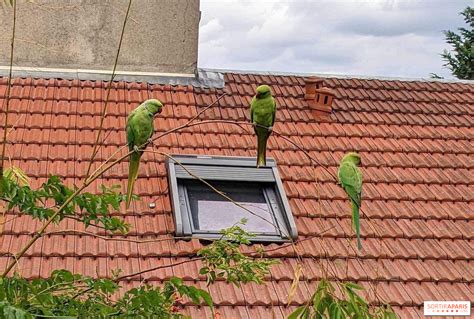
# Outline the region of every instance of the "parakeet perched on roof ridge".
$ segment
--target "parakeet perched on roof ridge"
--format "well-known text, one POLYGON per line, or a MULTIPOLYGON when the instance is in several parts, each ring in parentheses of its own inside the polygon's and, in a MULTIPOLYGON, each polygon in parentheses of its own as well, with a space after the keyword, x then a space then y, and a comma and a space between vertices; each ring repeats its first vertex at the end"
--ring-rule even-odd
POLYGON ((270 86, 266 85, 259 85, 256 90, 256 94, 253 98, 250 105, 251 117, 251 123, 254 124, 254 130, 257 136, 257 168, 266 165, 266 149, 267 141, 271 133, 275 121, 276 111, 276 103, 274 98, 273 98, 270 86))
POLYGON ((129 208, 131 200, 134 184, 138 174, 139 161, 143 153, 143 146, 151 137, 154 131, 153 121, 156 113, 161 113, 163 105, 158 99, 150 99, 145 101, 141 104, 129 114, 126 125, 127 143, 130 151, 135 151, 130 155, 129 166, 128 186, 127 190, 126 207, 129 208))
POLYGON ((361 158, 359 154, 355 152, 350 152, 345 155, 341 161, 338 173, 339 182, 347 194, 351 202, 352 210, 352 224, 355 229, 357 238, 357 244, 359 251, 362 247, 360 237, 360 214, 362 187, 362 174, 358 166, 361 164, 361 158))

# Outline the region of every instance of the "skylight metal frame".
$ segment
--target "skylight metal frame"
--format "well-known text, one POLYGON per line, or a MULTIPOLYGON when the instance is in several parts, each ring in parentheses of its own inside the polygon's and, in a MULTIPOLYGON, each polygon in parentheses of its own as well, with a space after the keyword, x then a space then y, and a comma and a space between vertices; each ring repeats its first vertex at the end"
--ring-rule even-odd
MULTIPOLYGON (((189 174, 186 170, 210 183, 215 182, 247 182, 256 183, 261 186, 268 204, 271 208, 272 218, 277 221, 276 226, 281 235, 260 234, 250 239, 254 241, 273 242, 288 241, 297 238, 298 234, 292 213, 287 199, 276 163, 273 159, 267 157, 267 167, 255 168, 255 158, 251 157, 200 156, 196 155, 172 155, 172 159, 167 159, 166 163, 168 174, 169 189, 177 236, 191 236, 210 240, 221 238, 221 233, 210 231, 202 231, 196 232, 193 228, 192 216, 186 186, 186 181, 198 179, 189 174)), ((208 187, 203 183, 203 187, 208 187)))

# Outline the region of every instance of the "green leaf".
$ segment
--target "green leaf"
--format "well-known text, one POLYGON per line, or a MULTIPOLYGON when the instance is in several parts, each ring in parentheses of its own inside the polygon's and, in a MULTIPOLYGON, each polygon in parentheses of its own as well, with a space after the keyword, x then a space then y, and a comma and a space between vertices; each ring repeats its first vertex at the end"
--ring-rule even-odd
POLYGON ((338 319, 342 318, 342 311, 340 306, 339 303, 335 302, 329 307, 329 311, 330 317, 332 319, 338 319))
POLYGON ((3 173, 3 176, 7 179, 11 181, 17 181, 19 185, 24 186, 29 186, 29 182, 30 182, 29 178, 23 170, 22 171, 19 167, 11 166, 13 167, 6 168, 3 173))
POLYGON ((204 275, 208 274, 209 272, 209 267, 203 267, 199 270, 199 274, 204 275))
POLYGON ((296 319, 300 317, 305 311, 306 309, 307 311, 307 306, 301 306, 297 308, 296 309, 296 310, 289 315, 288 318, 289 319, 296 319))
POLYGON ((347 283, 346 282, 345 286, 351 289, 362 290, 363 290, 365 289, 361 286, 351 282, 347 283))
POLYGON ((182 286, 183 282, 184 281, 180 278, 176 277, 173 277, 169 280, 174 286, 179 287, 177 286, 182 286))
POLYGON ((201 289, 197 289, 199 290, 199 294, 200 296, 204 301, 210 308, 213 308, 213 301, 211 295, 206 291, 201 289))
POLYGON ((4 319, 24 319, 31 318, 33 317, 24 310, 13 306, 4 302, 0 302, 0 314, 3 314, 4 319))

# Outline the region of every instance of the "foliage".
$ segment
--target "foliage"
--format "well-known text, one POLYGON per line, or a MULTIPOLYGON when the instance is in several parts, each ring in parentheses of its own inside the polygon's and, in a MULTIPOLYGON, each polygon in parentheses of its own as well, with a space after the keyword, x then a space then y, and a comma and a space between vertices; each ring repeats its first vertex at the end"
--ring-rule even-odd
MULTIPOLYGON (((65 318, 104 317, 121 318, 140 317, 183 318, 178 305, 184 296, 196 304, 205 304, 213 308, 212 297, 204 290, 185 284, 181 278, 172 278, 158 287, 144 284, 125 292, 121 298, 115 299, 120 288, 117 279, 96 279, 64 270, 55 270, 48 279, 27 280, 17 275, 0 279, 0 318, 39 318, 56 317, 65 318)), ((204 247, 197 254, 204 264, 198 273, 205 275, 208 286, 218 280, 223 280, 236 285, 252 282, 261 284, 276 260, 250 257, 242 253, 241 246, 251 244, 252 234, 245 231, 237 224, 227 229, 221 231, 221 238, 204 247)), ((371 307, 358 293, 362 288, 352 283, 338 284, 344 298, 336 297, 334 286, 328 280, 322 280, 309 303, 296 309, 289 318, 346 318, 346 317, 391 319, 396 317, 390 307, 371 307)), ((6 191, 0 199, 6 201, 9 209, 16 208, 20 211, 40 220, 46 220, 54 214, 53 210, 66 203, 66 199, 72 196, 75 190, 65 186, 57 176, 52 176, 37 190, 31 189, 27 176, 19 169, 13 168, 5 171, 6 191), (53 204, 48 208, 47 203, 53 204)), ((128 226, 122 220, 109 216, 109 210, 113 209, 117 210, 126 197, 117 192, 117 186, 109 188, 102 186, 100 194, 82 193, 75 196, 58 217, 57 222, 68 216, 79 216, 80 221, 87 225, 98 224, 111 231, 128 231, 128 226)), ((242 220, 240 224, 245 224, 246 220, 242 220)))
POLYGON ((444 32, 447 43, 453 47, 453 53, 446 50, 442 53, 442 57, 447 62, 443 65, 451 69, 453 75, 460 79, 465 79, 474 80, 474 8, 469 6, 460 13, 464 16, 465 23, 468 24, 468 28, 459 28, 459 34, 449 30, 444 32))
MULTIPOLYGON (((196 304, 205 304, 213 309, 212 297, 204 290, 183 283, 182 279, 174 277, 167 281, 160 287, 155 287, 145 284, 127 291, 120 299, 116 300, 110 297, 118 292, 119 286, 116 279, 97 279, 72 273, 66 270, 55 270, 48 279, 36 279, 29 281, 16 274, 12 277, 0 279, 0 318, 31 318, 36 317, 87 318, 104 317, 123 318, 148 317, 167 318, 179 318, 183 317, 176 305, 181 302, 181 298, 186 297, 196 304)), ((225 237, 212 243, 198 253, 203 258, 205 267, 201 268, 200 273, 207 275, 208 285, 220 278, 237 285, 241 282, 254 282, 261 283, 264 275, 269 274, 269 266, 276 261, 254 259, 243 255, 239 248, 241 244, 249 244, 248 234, 238 226, 234 226, 222 232, 225 237)))
POLYGON ((196 304, 199 304, 204 301, 208 306, 212 308, 213 304, 211 296, 205 290, 183 284, 182 279, 174 277, 164 284, 163 288, 159 288, 146 285, 139 288, 134 288, 126 292, 124 297, 120 299, 116 305, 122 318, 153 318, 179 318, 183 317, 176 305, 180 298, 186 296, 196 304))
POLYGON ((15 166, 11 166, 11 167, 4 169, 0 166, 0 198, 1 198, 7 185, 6 186, 7 181, 15 182, 21 186, 25 186, 29 185, 29 179, 25 172, 19 168, 15 166))
MULTIPOLYGON (((185 296, 196 304, 205 304, 213 308, 212 297, 204 290, 184 284, 181 278, 172 278, 160 287, 154 287, 145 284, 124 293, 123 297, 115 300, 110 296, 116 296, 119 287, 117 279, 97 279, 72 273, 66 270, 55 270, 48 279, 26 280, 17 274, 0 279, 0 318, 59 317, 63 318, 92 317, 110 317, 119 318, 142 317, 177 318, 183 317, 176 305, 185 296)), ((80 221, 87 225, 92 223, 101 225, 108 230, 127 231, 128 227, 122 220, 109 216, 109 209, 118 210, 121 203, 126 197, 116 192, 117 186, 109 188, 102 186, 99 194, 84 193, 73 195, 76 190, 66 187, 57 176, 51 176, 40 188, 35 190, 30 187, 26 174, 16 167, 5 172, 6 190, 0 198, 8 203, 8 209, 16 208, 21 212, 43 221, 52 217, 55 209, 65 204, 67 199, 74 195, 71 201, 57 218, 56 223, 68 216, 80 216, 80 221), (51 203, 49 208, 46 203, 51 203)), ((260 258, 252 258, 244 255, 240 249, 241 245, 249 245, 251 235, 236 225, 228 229, 222 231, 222 237, 198 252, 198 258, 203 259, 203 266, 199 273, 206 275, 208 285, 219 279, 236 284, 251 282, 261 283, 265 275, 269 274, 269 267, 276 261, 260 258)))
MULTIPOLYGON (((54 270, 49 279, 36 279, 29 281, 16 274, 12 277, 0 279, 0 318, 29 318, 38 317, 85 318, 102 317, 125 318, 137 317, 178 318, 183 317, 177 306, 182 297, 186 297, 196 304, 205 304, 213 309, 212 297, 204 290, 183 283, 182 279, 174 277, 167 281, 160 287, 154 287, 146 284, 128 291, 118 301, 110 297, 118 292, 119 286, 114 279, 97 279, 72 273, 66 270, 54 270)), ((197 254, 203 258, 205 266, 199 272, 206 275, 208 284, 212 283, 219 278, 238 285, 242 282, 254 282, 261 283, 265 274, 269 274, 269 266, 276 261, 254 259, 242 254, 239 247, 251 243, 248 239, 249 234, 236 225, 222 232, 225 237, 212 243, 197 254)))
MULTIPOLYGON (((57 176, 50 176, 46 182, 38 189, 34 190, 27 183, 25 186, 25 178, 14 169, 10 175, 17 178, 5 178, 3 192, 0 196, 0 200, 8 202, 8 210, 16 208, 22 213, 27 214, 36 219, 44 221, 53 216, 57 208, 65 203, 68 198, 75 192, 76 188, 70 188, 64 185, 57 176)), ((57 224, 67 216, 77 218, 87 226, 92 224, 100 226, 110 231, 119 231, 123 233, 127 232, 130 226, 121 219, 116 217, 109 216, 109 211, 113 210, 119 210, 121 202, 125 201, 125 196, 117 192, 118 186, 106 187, 102 185, 100 194, 85 193, 79 194, 72 199, 72 200, 57 217, 55 221, 57 224)), ((6 175, 7 169, 3 174, 6 175)))
POLYGON ((179 318, 183 316, 179 313, 176 304, 179 297, 187 297, 198 305, 202 302, 213 308, 212 299, 208 293, 204 290, 183 284, 182 280, 178 278, 172 278, 164 283, 162 287, 152 287, 146 284, 130 290, 117 300, 112 300, 111 295, 117 292, 120 286, 110 279, 94 279, 64 270, 55 270, 48 279, 37 279, 30 281, 23 279, 17 275, 13 277, 0 279, 0 318, 43 318, 47 317, 74 318, 102 318, 106 317, 119 318, 153 317, 164 318, 179 318), (82 294, 77 293, 82 290, 82 294))
MULTIPOLYGON (((260 284, 262 283, 265 275, 269 274, 269 267, 279 261, 261 258, 259 259, 252 258, 243 254, 240 249, 240 244, 249 245, 252 235, 245 231, 237 225, 235 225, 227 229, 221 231, 224 240, 218 240, 199 251, 198 256, 203 256, 204 266, 200 270, 200 275, 206 275, 208 285, 213 283, 216 279, 223 279, 238 286, 242 283, 254 282, 260 284)), ((246 223, 244 219, 242 223, 246 223)))
POLYGON ((29 178, 23 170, 15 166, 11 166, 13 167, 6 168, 3 172, 3 176, 6 180, 13 181, 17 183, 22 186, 28 186, 30 182, 29 178))
POLYGON ((334 285, 326 279, 320 281, 309 302, 305 305, 297 308, 287 319, 298 319, 296 318, 307 319, 331 318, 338 319, 347 318, 370 319, 396 319, 397 317, 389 305, 381 307, 371 307, 364 298, 360 296, 359 292, 364 288, 353 283, 338 283, 339 293, 343 296, 338 298, 334 285))

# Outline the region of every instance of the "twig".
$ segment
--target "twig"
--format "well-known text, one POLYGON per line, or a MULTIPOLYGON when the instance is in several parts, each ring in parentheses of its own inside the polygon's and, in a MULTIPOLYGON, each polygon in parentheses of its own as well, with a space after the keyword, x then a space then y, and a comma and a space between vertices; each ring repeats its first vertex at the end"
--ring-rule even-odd
POLYGON ((114 281, 119 281, 126 278, 131 277, 132 277, 156 270, 175 266, 192 262, 204 259, 204 257, 197 257, 189 259, 188 259, 178 262, 165 265, 162 265, 143 270, 136 272, 124 275, 121 276, 114 279, 114 281))
MULTIPOLYGON (((125 275, 123 275, 113 279, 112 281, 117 282, 126 278, 131 277, 137 276, 142 274, 160 269, 172 267, 179 265, 188 263, 204 259, 204 257, 197 257, 190 259, 186 259, 186 260, 174 263, 163 265, 158 266, 144 270, 132 273, 125 275)), ((76 293, 71 299, 75 299, 93 289, 94 288, 90 287, 76 293)))
POLYGON ((14 0, 13 5, 13 22, 12 31, 11 46, 10 57, 9 74, 7 82, 7 88, 5 104, 6 104, 5 111, 4 130, 1 156, 0 163, 0 178, 3 178, 3 173, 4 163, 6 148, 7 138, 8 124, 8 120, 10 100, 12 81, 13 60, 14 52, 14 48, 16 28, 16 24, 17 0, 14 0))
MULTIPOLYGON (((7 220, 0 222, 0 225, 4 225, 14 220, 19 217, 21 216, 19 215, 17 215, 7 220)), ((5 215, 4 213, 2 217, 5 217, 5 215)))
MULTIPOLYGON (((51 285, 35 294, 34 294, 27 299, 27 302, 30 302, 39 295, 40 295, 46 292, 55 288, 63 286, 67 286, 71 284, 71 282, 59 282, 59 283, 51 285)), ((73 282, 75 282, 74 280, 73 282)))
POLYGON ((139 239, 108 237, 96 234, 91 232, 72 229, 64 229, 66 230, 61 230, 45 232, 44 235, 52 235, 54 234, 59 235, 64 234, 64 235, 73 233, 95 237, 107 241, 117 241, 130 242, 139 244, 155 242, 160 242, 164 241, 177 240, 201 239, 206 239, 204 238, 186 236, 180 237, 174 237, 176 236, 161 238, 151 239, 137 240, 139 239))
POLYGON ((15 130, 16 126, 23 117, 26 114, 21 114, 15 122, 10 129, 7 134, 7 139, 9 135, 15 130))
MULTIPOLYGON (((85 222, 81 219, 72 215, 68 215, 64 216, 65 219, 69 219, 77 221, 82 223, 85 222)), ((106 230, 108 229, 104 227, 96 224, 89 224, 89 226, 95 227, 101 229, 106 230)), ((46 232, 45 235, 47 234, 46 232)))
POLYGON ((122 43, 129 14, 132 2, 132 0, 129 0, 127 9, 124 20, 118 48, 111 77, 111 78, 108 84, 107 91, 103 112, 101 116, 101 119, 98 132, 96 138, 89 165, 86 174, 88 177, 94 159, 98 151, 100 137, 102 132, 107 110, 109 98, 114 79, 119 56, 121 51, 122 43))
MULTIPOLYGON (((124 238, 108 237, 96 234, 91 232, 72 229, 64 229, 66 230, 61 230, 45 232, 44 235, 58 235, 75 233, 78 234, 91 236, 102 240, 109 241, 117 241, 130 242, 140 244, 155 242, 167 241, 176 240, 189 240, 193 239, 200 240, 207 240, 207 238, 203 238, 194 236, 185 236, 181 237, 177 236, 173 236, 164 238, 148 239, 139 240, 137 239, 124 238)), ((320 238, 323 234, 335 228, 335 226, 331 226, 322 231, 317 234, 307 236, 301 239, 295 240, 293 244, 296 244, 316 238, 320 238)), ((288 247, 292 245, 292 243, 286 243, 274 248, 264 249, 260 251, 265 253, 279 250, 288 247)), ((250 253, 248 256, 255 257, 261 253, 250 253)))

